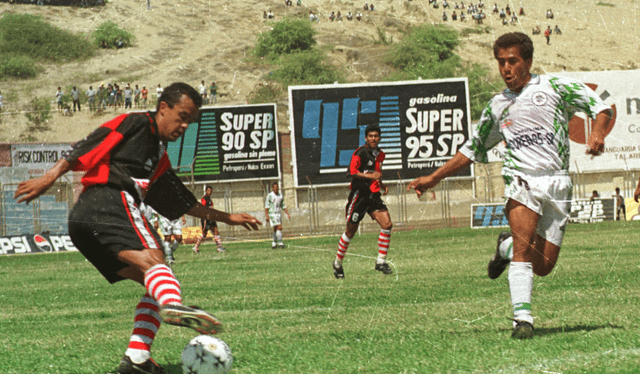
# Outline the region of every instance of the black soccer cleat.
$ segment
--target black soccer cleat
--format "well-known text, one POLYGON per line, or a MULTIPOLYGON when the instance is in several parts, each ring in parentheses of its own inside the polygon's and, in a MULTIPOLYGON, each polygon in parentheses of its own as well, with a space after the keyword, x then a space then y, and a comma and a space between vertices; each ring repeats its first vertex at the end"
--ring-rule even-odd
POLYGON ((488 267, 488 275, 490 279, 497 279, 504 271, 511 261, 509 259, 505 259, 500 256, 499 249, 502 242, 512 236, 509 232, 504 231, 500 233, 497 243, 496 251, 494 255, 489 262, 488 267))
POLYGON ((197 307, 189 307, 181 305, 166 305, 161 307, 159 313, 165 323, 178 326, 188 327, 202 334, 214 334, 222 331, 222 324, 216 317, 205 311, 197 307))
POLYGON ((387 265, 389 264, 385 262, 383 263, 376 263, 375 268, 375 270, 380 271, 385 274, 392 274, 393 272, 393 271, 389 265, 387 265))
POLYGON ((279 243, 281 244, 278 244, 278 247, 282 249, 283 249, 287 246, 283 243, 279 243))
POLYGON ((118 374, 168 374, 164 369, 157 364, 154 360, 150 358, 144 362, 140 364, 136 364, 132 362, 128 355, 124 355, 121 361, 117 371, 118 374))
POLYGON ((516 325, 515 326, 511 336, 516 339, 532 339, 533 335, 534 328, 532 324, 526 321, 515 320, 516 325))
POLYGON ((333 269, 335 278, 338 279, 345 279, 344 270, 342 266, 338 266, 334 260, 332 263, 332 265, 333 269))

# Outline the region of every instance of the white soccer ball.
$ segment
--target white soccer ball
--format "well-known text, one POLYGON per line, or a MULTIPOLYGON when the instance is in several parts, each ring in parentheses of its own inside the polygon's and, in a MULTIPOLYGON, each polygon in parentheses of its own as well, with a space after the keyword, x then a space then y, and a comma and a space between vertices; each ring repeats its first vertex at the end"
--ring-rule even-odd
POLYGON ((187 344, 182 353, 181 357, 183 374, 225 374, 231 371, 233 360, 231 349, 225 342, 218 338, 206 335, 201 335, 194 338, 187 344))

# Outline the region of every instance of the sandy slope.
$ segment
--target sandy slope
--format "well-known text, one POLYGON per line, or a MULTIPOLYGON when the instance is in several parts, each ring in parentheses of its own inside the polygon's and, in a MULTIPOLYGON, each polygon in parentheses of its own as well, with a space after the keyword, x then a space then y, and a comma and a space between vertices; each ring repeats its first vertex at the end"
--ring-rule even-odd
MULTIPOLYGON (((380 27, 397 41, 406 27, 423 23, 441 23, 442 10, 429 7, 428 0, 386 0, 377 3, 375 12, 364 12, 363 22, 329 22, 327 17, 330 12, 339 10, 344 14, 361 10, 364 3, 338 0, 303 0, 303 6, 285 7, 284 1, 230 0, 152 0, 153 10, 146 10, 146 0, 110 0, 106 7, 93 9, 0 4, 0 12, 25 12, 41 15, 54 24, 73 31, 89 32, 103 22, 110 20, 133 32, 137 39, 134 47, 121 50, 102 50, 88 62, 44 66, 45 72, 34 81, 0 81, 0 89, 5 97, 17 97, 18 103, 5 99, 10 113, 4 115, 0 131, 0 141, 11 142, 22 140, 29 134, 37 141, 56 142, 77 140, 111 116, 92 117, 85 111, 70 118, 55 114, 50 122, 52 130, 44 133, 26 134, 24 116, 16 111, 34 96, 53 98, 57 86, 78 85, 83 92, 91 85, 112 82, 146 84, 150 91, 159 83, 163 85, 180 80, 197 86, 201 80, 217 82, 220 88, 219 104, 237 104, 246 102, 246 98, 256 85, 264 82, 270 68, 245 60, 258 34, 269 30, 270 25, 262 19, 263 10, 272 10, 277 20, 288 14, 306 17, 311 9, 322 18, 316 26, 318 43, 336 46, 330 56, 333 62, 347 67, 350 82, 377 81, 390 70, 379 61, 386 47, 373 42, 377 37, 376 29, 380 27)), ((559 25, 564 33, 560 36, 553 35, 551 45, 545 45, 543 36, 533 37, 536 46, 534 72, 545 72, 585 70, 615 70, 637 68, 638 51, 638 4, 628 0, 589 1, 585 0, 524 0, 512 3, 511 9, 524 5, 526 13, 515 26, 502 26, 497 16, 489 15, 483 26, 488 26, 488 32, 483 34, 469 34, 459 52, 465 60, 494 66, 491 49, 492 41, 504 32, 518 30, 530 33, 533 26, 559 25), (552 8, 556 18, 550 22, 545 19, 546 8, 552 8)), ((281 130, 287 130, 286 104, 283 100, 279 117, 281 130)), ((459 29, 476 26, 473 21, 449 23, 459 29)), ((486 2, 485 9, 489 13, 493 3, 486 2)))

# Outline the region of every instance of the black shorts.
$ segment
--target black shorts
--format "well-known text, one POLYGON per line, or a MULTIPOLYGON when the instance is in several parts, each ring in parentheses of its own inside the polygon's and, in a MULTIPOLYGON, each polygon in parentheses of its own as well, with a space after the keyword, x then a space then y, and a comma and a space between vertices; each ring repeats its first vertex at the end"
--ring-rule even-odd
POLYGON ((203 232, 203 236, 207 231, 213 230, 215 228, 217 228, 217 222, 215 221, 207 221, 201 220, 201 227, 203 232))
POLYGON ((382 201, 380 192, 374 193, 357 190, 351 190, 345 210, 345 215, 348 222, 353 223, 359 223, 364 217, 366 212, 370 214, 375 211, 386 211, 388 210, 384 202, 382 201))
POLYGON ((82 193, 69 216, 69 234, 75 246, 100 272, 111 284, 124 279, 116 273, 129 265, 117 259, 118 253, 123 250, 141 250, 147 248, 160 248, 161 240, 157 232, 140 211, 132 196, 128 193, 108 186, 92 186, 82 193))

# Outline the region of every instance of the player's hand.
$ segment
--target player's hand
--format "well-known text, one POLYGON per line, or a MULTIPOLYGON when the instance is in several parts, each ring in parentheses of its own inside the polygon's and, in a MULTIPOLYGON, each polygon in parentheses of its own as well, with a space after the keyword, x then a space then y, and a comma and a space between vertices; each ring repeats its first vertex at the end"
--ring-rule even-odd
POLYGON ((418 197, 421 197, 424 192, 429 189, 435 187, 439 182, 433 178, 429 175, 430 176, 425 176, 417 178, 410 183, 407 188, 407 191, 414 189, 418 197))
POLYGON ((383 195, 387 195, 389 191, 389 190, 388 186, 383 184, 381 187, 383 192, 383 195))
POLYGON ((238 225, 242 226, 248 230, 258 230, 258 226, 263 224, 256 218, 246 213, 242 213, 240 214, 231 214, 228 216, 228 220, 227 224, 232 225, 238 225))
POLYGON ((598 156, 604 152, 604 136, 599 134, 593 131, 589 136, 587 141, 587 145, 586 154, 594 156, 598 156))
POLYGON ((639 202, 640 194, 640 180, 638 184, 638 185, 634 193, 634 198, 635 202, 639 202))
POLYGON ((377 171, 369 173, 366 174, 372 179, 375 180, 381 180, 382 178, 382 173, 377 171))
POLYGON ((14 196, 18 203, 26 202, 27 204, 41 195, 48 190, 55 181, 55 179, 52 180, 45 175, 38 178, 25 181, 19 184, 14 196))
POLYGON ((154 228, 157 230, 159 228, 159 224, 157 220, 155 223, 154 221, 154 228))

